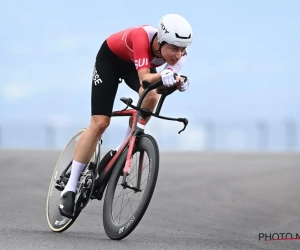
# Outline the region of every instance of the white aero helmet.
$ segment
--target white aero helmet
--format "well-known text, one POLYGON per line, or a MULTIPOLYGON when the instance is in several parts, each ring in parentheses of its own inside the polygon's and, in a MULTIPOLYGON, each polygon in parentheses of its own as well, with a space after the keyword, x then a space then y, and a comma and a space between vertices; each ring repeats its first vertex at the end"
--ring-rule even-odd
POLYGON ((164 16, 159 20, 158 27, 158 44, 161 45, 163 41, 169 43, 167 44, 172 44, 181 47, 186 47, 190 45, 192 41, 193 36, 192 29, 190 25, 186 19, 181 16, 177 14, 169 14, 164 16))

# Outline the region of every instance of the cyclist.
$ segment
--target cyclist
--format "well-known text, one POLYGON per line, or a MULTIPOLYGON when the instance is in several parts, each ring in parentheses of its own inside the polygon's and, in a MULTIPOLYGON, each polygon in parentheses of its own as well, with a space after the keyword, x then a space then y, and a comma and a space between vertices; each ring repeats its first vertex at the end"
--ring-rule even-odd
MULTIPOLYGON (((175 14, 169 14, 164 16, 159 20, 157 28, 147 25, 129 28, 111 35, 104 41, 96 57, 92 82, 91 105, 91 119, 90 124, 82 134, 77 142, 72 163, 71 174, 68 182, 61 194, 59 209, 61 215, 69 218, 73 218, 75 197, 77 190, 77 183, 80 175, 84 168, 91 158, 95 149, 97 142, 109 125, 114 101, 119 84, 123 79, 128 86, 140 95, 144 90, 141 84, 143 80, 153 83, 162 80, 164 86, 169 87, 176 85, 178 90, 182 92, 186 90, 189 86, 189 79, 181 77, 177 74, 182 67, 186 59, 187 55, 186 47, 191 44, 193 36, 192 28, 186 19, 179 15, 175 14), (156 67, 167 64, 161 72, 157 72, 156 67)), ((154 110, 159 98, 155 90, 151 90, 143 101, 142 107, 154 110)), ((131 131, 132 120, 130 117, 129 126, 124 140, 128 137, 131 131)), ((121 143, 116 150, 120 147, 121 143)))

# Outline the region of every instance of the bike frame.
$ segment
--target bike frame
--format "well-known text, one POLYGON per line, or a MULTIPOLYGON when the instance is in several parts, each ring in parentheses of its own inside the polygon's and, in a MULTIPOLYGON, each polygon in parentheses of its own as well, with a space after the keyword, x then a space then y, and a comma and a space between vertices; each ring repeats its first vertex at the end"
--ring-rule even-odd
MULTIPOLYGON (((137 136, 144 134, 144 130, 146 123, 146 118, 150 116, 154 116, 163 119, 176 121, 183 122, 185 126, 179 133, 183 131, 188 123, 188 120, 184 118, 174 118, 159 116, 159 114, 166 96, 174 92, 177 88, 160 89, 156 92, 161 95, 159 102, 156 109, 155 113, 148 109, 141 108, 142 101, 149 92, 154 89, 163 85, 161 80, 153 84, 149 84, 148 82, 143 82, 144 91, 140 97, 138 102, 136 106, 132 105, 132 99, 128 98, 120 98, 127 106, 126 108, 120 111, 112 111, 112 117, 121 116, 132 116, 133 118, 132 126, 130 135, 126 139, 117 152, 109 162, 96 180, 95 185, 100 186, 99 191, 101 199, 102 195, 106 186, 113 167, 120 157, 123 152, 128 146, 128 150, 125 165, 123 171, 123 178, 122 185, 126 185, 126 178, 128 174, 131 163, 131 158, 136 140, 137 136), (128 107, 132 107, 132 109, 127 109, 128 107)), ((100 164, 99 158, 100 156, 100 143, 98 146, 98 158, 96 161, 96 165, 100 164)), ((139 189, 139 179, 136 188, 139 189)))
POLYGON ((144 133, 144 128, 146 123, 145 119, 140 116, 138 111, 133 109, 128 109, 130 110, 119 111, 115 111, 111 114, 115 117, 118 116, 132 116, 133 120, 131 132, 130 134, 117 152, 109 162, 101 174, 100 173, 99 180, 105 179, 105 175, 106 175, 118 159, 120 155, 129 143, 125 166, 124 169, 124 173, 128 174, 130 163, 131 165, 131 158, 133 150, 137 135, 144 133))

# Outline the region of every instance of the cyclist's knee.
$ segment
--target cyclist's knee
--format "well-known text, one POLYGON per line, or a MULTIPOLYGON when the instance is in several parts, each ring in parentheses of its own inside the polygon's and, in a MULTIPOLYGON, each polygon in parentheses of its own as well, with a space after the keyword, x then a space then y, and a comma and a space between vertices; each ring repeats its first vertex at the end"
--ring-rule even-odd
POLYGON ((106 116, 98 115, 94 115, 93 117, 92 115, 90 127, 93 131, 93 132, 99 136, 103 134, 107 127, 109 126, 110 122, 110 118, 106 116))

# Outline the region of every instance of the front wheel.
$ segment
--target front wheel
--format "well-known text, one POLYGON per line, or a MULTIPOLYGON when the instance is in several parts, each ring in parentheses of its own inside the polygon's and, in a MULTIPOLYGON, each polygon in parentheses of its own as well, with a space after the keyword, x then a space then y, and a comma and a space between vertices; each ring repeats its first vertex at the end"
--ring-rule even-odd
MULTIPOLYGON (((121 240, 130 234, 138 224, 142 218, 151 200, 155 187, 157 179, 159 167, 159 150, 156 141, 151 135, 144 134, 137 138, 133 151, 129 175, 126 178, 126 185, 121 186, 123 177, 122 175, 126 157, 120 157, 118 162, 116 163, 108 184, 105 197, 103 211, 103 220, 104 228, 108 237, 114 240, 121 240)), ((127 150, 123 152, 126 154, 127 150)))

